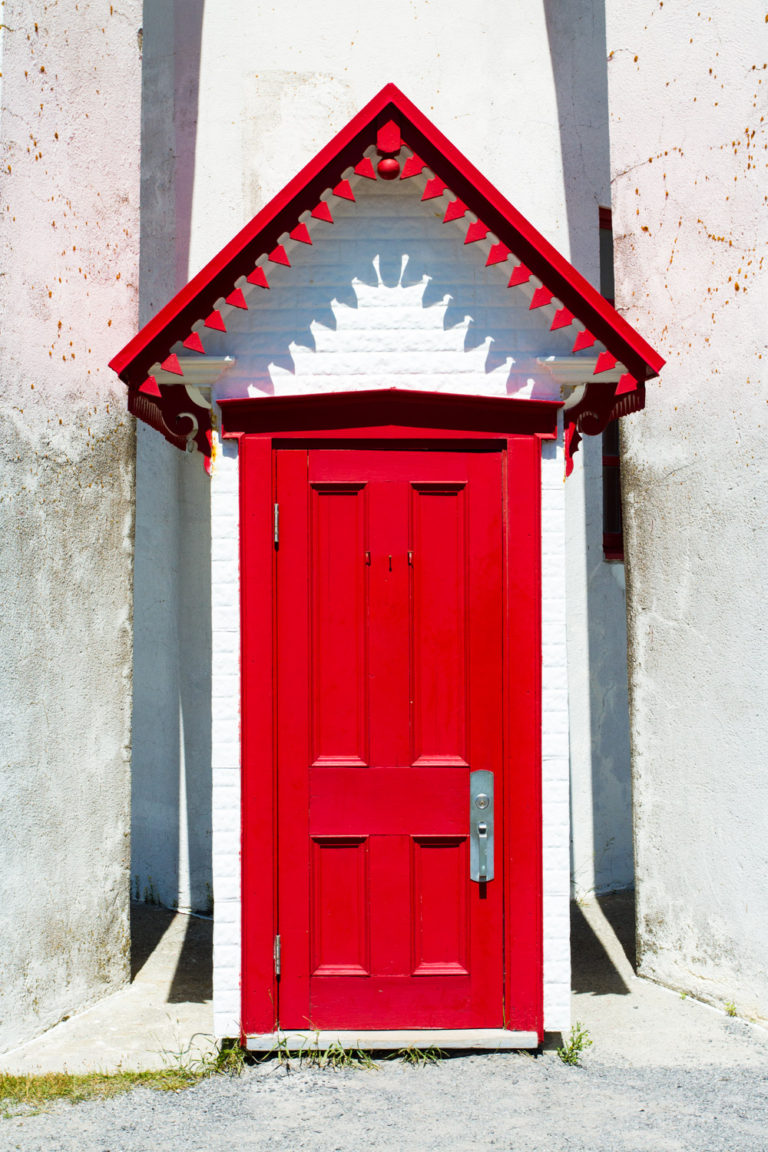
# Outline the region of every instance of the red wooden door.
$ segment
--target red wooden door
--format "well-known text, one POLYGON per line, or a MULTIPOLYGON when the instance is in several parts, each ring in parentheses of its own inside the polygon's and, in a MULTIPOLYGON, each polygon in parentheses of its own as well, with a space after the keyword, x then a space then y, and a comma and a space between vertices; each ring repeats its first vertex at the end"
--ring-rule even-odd
POLYGON ((282 948, 278 1019, 282 1028, 500 1027, 503 1023, 503 820, 496 818, 495 880, 481 885, 469 878, 469 772, 478 768, 494 770, 497 814, 503 812, 502 745, 502 480, 500 452, 387 450, 280 450, 276 453, 280 532, 276 571, 277 780, 278 794, 278 927, 282 948))

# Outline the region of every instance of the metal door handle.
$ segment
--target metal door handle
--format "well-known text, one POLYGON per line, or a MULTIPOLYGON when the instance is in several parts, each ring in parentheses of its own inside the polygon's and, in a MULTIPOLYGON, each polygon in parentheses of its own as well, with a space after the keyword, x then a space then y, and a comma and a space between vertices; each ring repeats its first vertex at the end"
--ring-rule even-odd
POLYGON ((493 772, 486 770, 477 770, 470 773, 470 880, 478 882, 486 882, 494 879, 494 779, 493 772))

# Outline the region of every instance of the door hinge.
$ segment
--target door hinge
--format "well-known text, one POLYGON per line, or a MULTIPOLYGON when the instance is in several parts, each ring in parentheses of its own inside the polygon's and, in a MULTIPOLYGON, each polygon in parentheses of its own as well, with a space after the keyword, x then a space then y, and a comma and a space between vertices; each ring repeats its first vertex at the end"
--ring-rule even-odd
POLYGON ((279 547, 279 504, 275 501, 273 508, 273 535, 275 547, 279 547))
POLYGON ((280 935, 276 935, 274 939, 274 959, 275 975, 279 978, 281 974, 281 939, 280 935))

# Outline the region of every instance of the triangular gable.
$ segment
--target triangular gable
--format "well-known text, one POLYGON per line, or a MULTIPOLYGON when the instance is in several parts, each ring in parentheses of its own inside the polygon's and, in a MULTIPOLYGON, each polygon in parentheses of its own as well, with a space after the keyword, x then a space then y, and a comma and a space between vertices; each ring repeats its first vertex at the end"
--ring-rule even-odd
POLYGON ((172 348, 177 345, 191 353, 205 353, 206 332, 227 330, 221 306, 237 309, 248 306, 237 281, 268 289, 270 268, 290 263, 284 247, 287 236, 300 245, 312 242, 305 224, 299 219, 332 220, 335 202, 356 199, 345 173, 369 179, 406 179, 427 173, 422 201, 443 197, 445 222, 466 220, 466 243, 484 251, 486 265, 504 266, 510 289, 525 284, 531 293, 530 308, 550 306, 553 330, 567 328, 573 333, 573 351, 598 350, 594 374, 611 374, 621 364, 628 370, 607 393, 601 388, 601 419, 582 431, 597 431, 609 413, 617 416, 642 406, 642 384, 659 371, 664 361, 615 310, 492 185, 394 85, 387 85, 273 200, 134 337, 109 364, 129 386, 129 408, 181 447, 191 439, 207 454, 209 421, 204 408, 191 415, 188 389, 168 386, 169 374, 195 386, 172 348))

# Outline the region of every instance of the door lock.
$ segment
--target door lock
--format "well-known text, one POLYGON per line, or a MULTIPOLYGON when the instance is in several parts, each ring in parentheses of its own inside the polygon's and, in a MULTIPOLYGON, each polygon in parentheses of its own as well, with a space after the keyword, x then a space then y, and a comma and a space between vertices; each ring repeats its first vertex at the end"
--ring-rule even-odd
POLYGON ((470 773, 470 879, 479 883, 494 880, 494 777, 492 772, 487 770, 477 770, 470 773))

